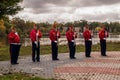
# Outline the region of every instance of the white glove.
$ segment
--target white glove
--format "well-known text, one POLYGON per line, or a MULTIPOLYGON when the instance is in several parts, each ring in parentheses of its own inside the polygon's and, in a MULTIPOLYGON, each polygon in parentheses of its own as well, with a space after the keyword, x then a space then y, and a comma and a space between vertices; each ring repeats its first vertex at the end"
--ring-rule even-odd
POLYGON ((75 42, 73 39, 72 42, 75 42))
POLYGON ((37 33, 36 35, 38 36, 40 34, 37 33))
POLYGON ((106 38, 102 38, 105 40, 106 40, 106 38))
POLYGON ((59 36, 58 32, 57 34, 57 38, 59 36))
POLYGON ((105 33, 106 37, 108 34, 106 31, 105 33))
POLYGON ((57 43, 57 41, 53 41, 56 43, 57 43))
POLYGON ((92 39, 89 39, 89 41, 92 41, 92 39))
POLYGON ((37 41, 35 41, 34 42, 37 46, 37 41))
POLYGON ((17 34, 19 33, 15 32, 16 35, 19 35, 17 34))

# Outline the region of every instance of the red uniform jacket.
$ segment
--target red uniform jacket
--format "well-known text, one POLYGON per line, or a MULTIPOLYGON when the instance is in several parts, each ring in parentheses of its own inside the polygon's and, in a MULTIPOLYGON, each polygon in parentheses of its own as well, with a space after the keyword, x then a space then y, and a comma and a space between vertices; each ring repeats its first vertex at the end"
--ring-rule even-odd
POLYGON ((85 30, 83 33, 83 36, 86 41, 90 40, 91 38, 91 32, 89 30, 85 30))
POLYGON ((104 30, 100 30, 99 32, 99 36, 100 40, 106 40, 106 39, 108 36, 108 32, 104 30))
POLYGON ((8 35, 9 44, 10 43, 20 43, 20 38, 18 34, 15 34, 15 32, 10 32, 8 35))
POLYGON ((51 41, 57 41, 57 37, 60 38, 60 32, 53 29, 51 29, 49 33, 49 37, 51 41), (58 33, 58 37, 57 35, 58 33))
POLYGON ((38 39, 39 38, 43 37, 42 36, 42 32, 41 34, 40 30, 36 31, 38 30, 32 29, 30 33, 30 37, 32 42, 36 41, 37 36, 36 38, 37 34, 38 31, 38 39))
POLYGON ((66 37, 68 41, 72 42, 72 39, 73 41, 76 37, 77 39, 77 35, 74 36, 74 32, 67 31, 66 33, 66 37))

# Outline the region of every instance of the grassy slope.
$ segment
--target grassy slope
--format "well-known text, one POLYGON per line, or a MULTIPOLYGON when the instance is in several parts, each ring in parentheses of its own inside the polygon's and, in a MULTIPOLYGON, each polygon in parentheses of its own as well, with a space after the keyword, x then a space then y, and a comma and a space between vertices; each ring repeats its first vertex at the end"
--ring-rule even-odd
MULTIPOLYGON (((4 46, 0 47, 0 61, 7 60, 9 59, 9 46, 4 46)), ((120 47, 119 49, 120 45, 120 41, 119 43, 107 43, 107 51, 120 51, 120 47)), ((31 55, 31 46, 27 47, 23 47, 22 45, 20 52, 20 54, 21 56, 26 55, 31 55)), ((51 52, 51 46, 49 45, 45 45, 47 46, 41 46, 40 50, 41 48, 41 52, 42 56, 44 54, 50 54, 51 52)), ((59 53, 65 53, 69 52, 68 46, 66 45, 62 45, 60 46, 59 47, 59 53)), ((76 51, 79 52, 84 52, 84 46, 83 45, 79 45, 76 47, 76 51)), ((100 51, 100 45, 99 44, 97 45, 93 45, 92 47, 92 51, 100 51)))
POLYGON ((15 73, 13 74, 8 74, 0 76, 0 80, 55 80, 53 79, 46 79, 38 77, 27 75, 29 74, 21 73, 15 73))

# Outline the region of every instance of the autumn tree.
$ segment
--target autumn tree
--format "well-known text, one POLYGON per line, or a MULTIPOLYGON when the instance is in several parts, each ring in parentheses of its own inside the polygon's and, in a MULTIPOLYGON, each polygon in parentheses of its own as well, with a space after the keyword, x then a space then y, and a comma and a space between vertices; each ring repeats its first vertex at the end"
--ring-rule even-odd
POLYGON ((5 16, 9 15, 13 15, 17 13, 19 12, 17 11, 20 11, 22 9, 20 5, 18 4, 24 0, 0 0, 0 19, 1 19, 5 16))

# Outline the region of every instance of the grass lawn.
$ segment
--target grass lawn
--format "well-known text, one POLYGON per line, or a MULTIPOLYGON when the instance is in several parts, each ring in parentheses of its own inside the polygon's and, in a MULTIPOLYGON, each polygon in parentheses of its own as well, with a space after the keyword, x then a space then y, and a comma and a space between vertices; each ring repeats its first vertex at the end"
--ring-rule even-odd
MULTIPOLYGON (((0 61, 9 60, 9 46, 3 46, 1 47, 0 48, 0 61)), ((107 51, 120 51, 120 42, 116 43, 109 42, 108 44, 107 42, 107 51)), ((20 56, 27 55, 31 55, 31 46, 26 47, 22 46, 20 52, 20 56)), ((51 54, 51 46, 49 45, 43 46, 43 44, 40 48, 41 52, 41 55, 46 54, 51 54)), ((65 53, 69 52, 68 46, 66 45, 62 45, 60 46, 59 47, 59 53, 65 53)), ((77 45, 76 47, 76 51, 79 52, 84 52, 84 45, 77 45)), ((92 51, 100 51, 100 46, 98 43, 97 45, 93 45, 92 47, 92 51)))
POLYGON ((0 76, 0 80, 56 80, 54 79, 45 79, 38 77, 32 76, 28 74, 22 73, 13 73, 15 74, 10 74, 2 75, 0 76))

